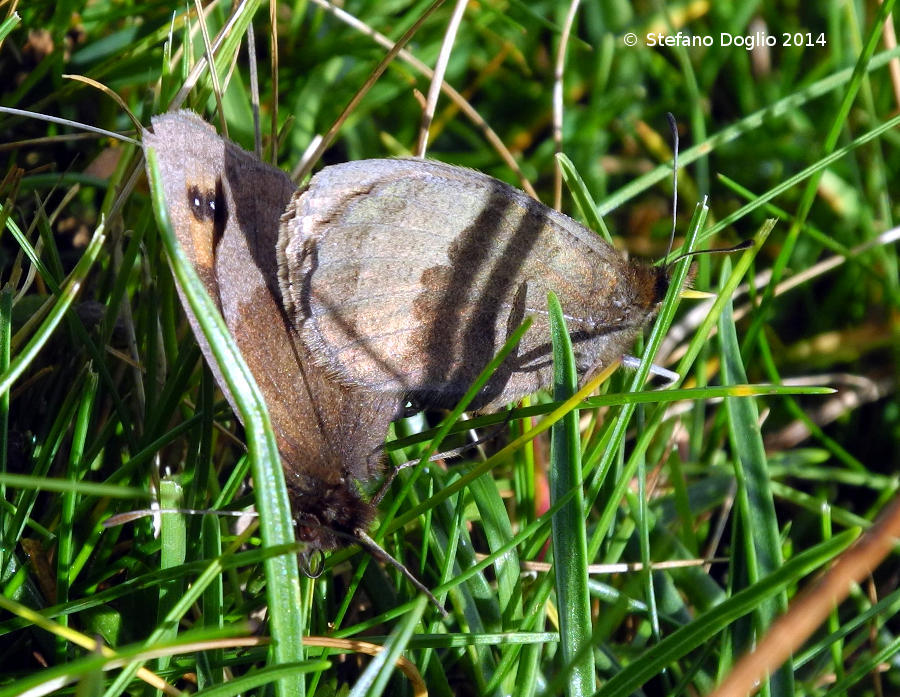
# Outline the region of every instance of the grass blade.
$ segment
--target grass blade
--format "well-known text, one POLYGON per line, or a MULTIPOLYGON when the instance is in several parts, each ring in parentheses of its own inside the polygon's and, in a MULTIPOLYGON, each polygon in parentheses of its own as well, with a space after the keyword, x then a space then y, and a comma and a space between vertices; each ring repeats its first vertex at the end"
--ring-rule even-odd
MULTIPOLYGON (((783 564, 780 534, 769 477, 766 457, 760 432, 758 411, 754 400, 725 398, 726 412, 734 456, 734 464, 738 486, 737 498, 742 540, 734 549, 741 549, 746 556, 745 568, 748 586, 773 572, 783 564)), ((725 384, 747 381, 741 356, 731 310, 731 303, 726 303, 719 321, 719 333, 722 361, 722 379, 725 384)), ((755 631, 761 634, 787 607, 787 596, 783 592, 759 605, 755 612, 755 631)), ((771 694, 787 696, 793 694, 793 671, 789 661, 770 678, 771 694)), ((741 653, 750 647, 750 642, 741 642, 734 646, 741 653)), ((743 586, 735 573, 735 588, 743 586)), ((723 267, 723 274, 727 274, 729 266, 727 259, 723 267)))
MULTIPOLYGON (((230 337, 222 319, 177 243, 166 212, 155 154, 150 154, 150 165, 154 174, 151 180, 154 201, 154 209, 174 275, 183 288, 228 384, 228 388, 238 404, 246 431, 263 542, 267 546, 294 542, 292 518, 278 452, 265 404, 249 370, 230 337)), ((299 588, 299 573, 295 556, 291 554, 268 559, 265 563, 272 637, 272 658, 274 663, 284 663, 294 659, 302 643, 303 619, 299 588)), ((283 677, 277 682, 279 697, 290 697, 303 694, 302 680, 283 677)))
MULTIPOLYGON (((575 697, 593 694, 595 682, 593 652, 584 649, 591 642, 592 630, 587 569, 588 565, 585 524, 586 516, 582 487, 581 446, 578 425, 578 410, 572 410, 553 425, 551 433, 550 490, 551 504, 570 491, 575 492, 566 505, 552 516, 553 561, 557 606, 559 614, 562 661, 567 672, 566 694, 575 697)), ((548 295, 554 367, 554 400, 564 401, 577 391, 577 375, 571 341, 559 301, 554 293, 548 295)))

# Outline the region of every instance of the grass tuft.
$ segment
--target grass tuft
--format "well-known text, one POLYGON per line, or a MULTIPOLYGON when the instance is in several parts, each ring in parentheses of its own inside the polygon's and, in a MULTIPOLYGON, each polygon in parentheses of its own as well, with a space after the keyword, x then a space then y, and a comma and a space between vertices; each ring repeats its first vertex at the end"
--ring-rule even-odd
MULTIPOLYGON (((580 3, 468 3, 449 51, 442 53, 455 4, 315 1, 274 5, 275 29, 263 4, 11 3, 0 21, 0 696, 78 690, 110 696, 183 690, 214 694, 419 694, 418 678, 432 695, 709 695, 802 592, 862 533, 857 549, 881 542, 887 561, 861 561, 840 605, 818 600, 823 622, 808 634, 788 626, 793 659, 770 667, 759 688, 767 696, 900 694, 896 556, 876 521, 900 490, 900 265, 897 254, 900 168, 898 61, 891 0, 870 8, 859 3, 580 3), (385 447, 385 464, 420 463, 400 471, 380 502, 372 535, 431 588, 451 612, 445 619, 395 570, 352 548, 328 554, 316 579, 300 575, 274 439, 247 380, 242 429, 214 384, 175 294, 173 278, 190 272, 173 252, 144 174, 137 124, 178 105, 196 110, 244 147, 297 174, 347 160, 410 154, 427 141, 428 157, 485 171, 551 202, 558 176, 565 182, 562 208, 631 255, 654 261, 665 255, 671 219, 671 158, 665 112, 676 114, 682 139, 677 248, 727 247, 752 238, 752 249, 678 262, 671 291, 638 348, 639 369, 616 371, 585 392, 572 382, 569 350, 557 348, 560 392, 537 394, 501 414, 425 414, 397 420, 385 447), (190 509, 259 510, 259 521, 166 513, 105 528, 109 516, 170 501, 190 509), (437 65, 446 77, 424 138, 422 113, 437 65), (660 388, 646 381, 651 360, 678 372, 680 383, 660 388), (650 47, 655 32, 711 44, 650 47), (736 46, 725 38, 758 37, 764 31, 775 45, 736 46), (688 273, 704 300, 679 297, 688 273), (432 463, 430 453, 453 448, 464 454, 432 463), (408 34, 408 43, 382 66, 393 43, 408 34), (246 56, 250 26, 255 31, 255 61, 246 56), (494 437, 472 447, 470 433, 494 437)), ((213 326, 209 333, 224 358, 234 347, 213 326)), ((229 355, 230 376, 246 378, 239 355, 229 355)))

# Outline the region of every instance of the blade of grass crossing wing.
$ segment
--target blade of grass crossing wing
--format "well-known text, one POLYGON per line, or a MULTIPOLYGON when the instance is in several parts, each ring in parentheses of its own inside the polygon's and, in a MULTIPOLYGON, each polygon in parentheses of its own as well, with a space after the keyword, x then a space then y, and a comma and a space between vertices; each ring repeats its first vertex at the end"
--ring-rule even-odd
MULTIPOLYGON (((568 674, 565 693, 573 697, 593 694, 595 683, 593 652, 581 650, 591 639, 592 632, 587 570, 588 565, 585 522, 586 518, 582 488, 581 447, 578 428, 578 410, 573 410, 551 427, 550 494, 552 503, 571 490, 576 490, 576 495, 552 517, 553 562, 560 627, 560 638, 562 659, 568 674)), ((554 368, 554 400, 564 401, 577 391, 577 374, 570 336, 567 330, 561 306, 555 294, 551 292, 548 296, 554 368)))
MULTIPOLYGON (((193 311, 220 366, 228 366, 222 372, 241 412, 250 453, 256 499, 260 517, 260 530, 265 546, 294 542, 292 518, 278 452, 265 404, 249 370, 230 338, 223 321, 177 243, 167 215, 155 154, 152 149, 148 155, 152 173, 151 184, 154 210, 174 275, 185 291, 193 311)), ((295 659, 302 643, 303 621, 299 589, 299 570, 293 554, 267 559, 265 565, 272 637, 271 657, 277 664, 295 659)), ((302 679, 281 678, 276 686, 279 697, 290 697, 303 694, 302 679)))
POLYGON ((452 491, 442 490, 429 502, 420 505, 400 516, 393 518, 401 502, 408 494, 432 453, 437 452, 444 437, 458 420, 468 405, 503 362, 507 356, 518 344, 524 334, 531 326, 533 318, 527 317, 510 336, 501 349, 482 371, 453 410, 443 419, 433 438, 429 448, 423 452, 419 465, 412 472, 403 485, 392 508, 382 513, 385 521, 373 537, 377 540, 412 521, 422 514, 426 509, 452 495, 452 491))

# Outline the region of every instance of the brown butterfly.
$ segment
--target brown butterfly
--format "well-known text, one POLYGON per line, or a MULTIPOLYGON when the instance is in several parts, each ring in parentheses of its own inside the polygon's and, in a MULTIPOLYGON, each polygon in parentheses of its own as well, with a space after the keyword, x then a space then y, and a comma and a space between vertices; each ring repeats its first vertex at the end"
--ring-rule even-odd
POLYGON ((288 313, 314 357, 342 383, 408 399, 418 406, 451 406, 458 400, 527 314, 535 319, 532 327, 471 406, 489 411, 552 383, 550 334, 546 303, 548 290, 558 294, 571 333, 579 373, 607 366, 621 357, 655 313, 669 286, 669 269, 629 261, 592 231, 499 180, 469 169, 418 159, 356 161, 325 168, 313 178, 307 188, 296 193, 283 220, 278 244, 282 291, 288 313))
MULTIPOLYGON (((356 482, 369 480, 378 471, 380 448, 396 410, 396 400, 389 395, 342 385, 329 378, 300 340, 291 317, 284 312, 275 252, 280 218, 296 188, 284 173, 259 161, 256 157, 217 135, 215 129, 192 112, 182 111, 152 118, 153 131, 144 132, 143 147, 156 149, 166 204, 179 241, 226 322, 265 399, 280 452, 299 537, 324 550, 347 544, 347 536, 357 539, 367 531, 375 511, 360 495, 356 482)), ((236 404, 180 287, 182 302, 198 341, 218 383, 234 408, 236 404)))

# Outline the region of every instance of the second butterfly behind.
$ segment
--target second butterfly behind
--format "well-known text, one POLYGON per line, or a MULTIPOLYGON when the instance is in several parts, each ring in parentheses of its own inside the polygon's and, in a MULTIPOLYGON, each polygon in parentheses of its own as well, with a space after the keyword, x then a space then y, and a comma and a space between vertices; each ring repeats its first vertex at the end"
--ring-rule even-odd
POLYGON ((669 286, 668 269, 628 261, 592 231, 498 180, 475 171, 426 160, 362 160, 325 168, 293 197, 282 222, 278 245, 279 270, 286 307, 314 358, 341 382, 411 400, 416 406, 453 406, 526 316, 533 316, 533 326, 471 406, 489 411, 544 387, 552 382, 550 334, 546 306, 548 290, 558 294, 571 335, 579 374, 611 364, 629 350, 638 332, 654 315, 669 286))

